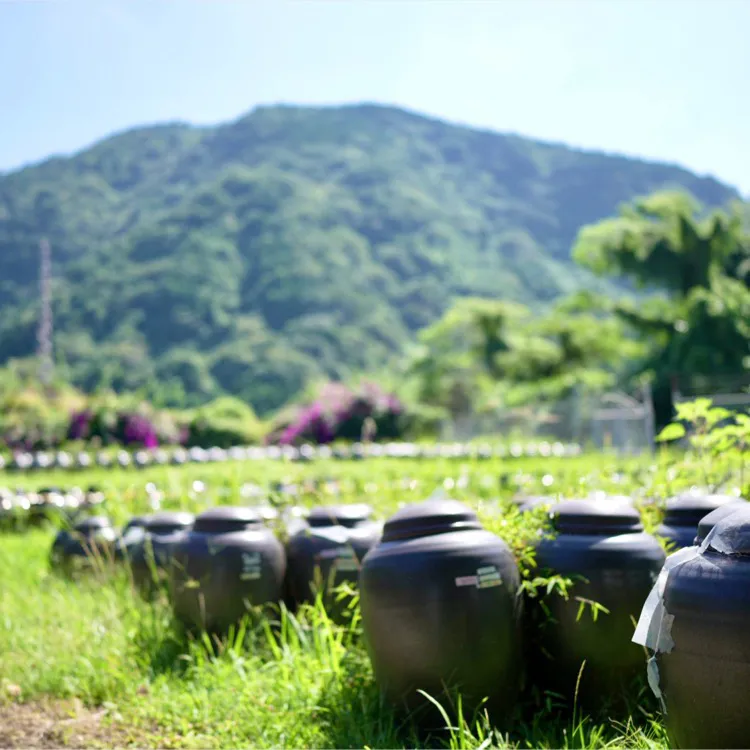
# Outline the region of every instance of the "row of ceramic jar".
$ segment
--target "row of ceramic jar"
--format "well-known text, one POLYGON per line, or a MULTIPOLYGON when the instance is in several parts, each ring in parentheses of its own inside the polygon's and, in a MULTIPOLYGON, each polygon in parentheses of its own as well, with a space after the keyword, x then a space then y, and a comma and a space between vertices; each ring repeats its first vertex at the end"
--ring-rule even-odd
MULTIPOLYGON (((60 531, 54 541, 51 554, 52 567, 68 572, 90 567, 99 557, 102 562, 128 560, 136 583, 143 593, 150 594, 160 582, 168 584, 176 615, 188 625, 220 632, 240 620, 246 612, 248 603, 255 605, 272 604, 283 600, 290 607, 313 599, 319 587, 330 593, 345 581, 356 584, 361 560, 381 535, 382 524, 371 520, 372 510, 368 505, 352 505, 322 506, 309 511, 299 506, 286 509, 282 517, 274 507, 220 506, 200 513, 197 517, 185 512, 163 512, 131 519, 119 535, 106 516, 93 516, 82 519, 69 531, 60 531), (289 541, 283 546, 271 528, 282 522, 289 541), (326 580, 321 588, 321 574, 326 580)), ((334 602, 330 595, 325 601, 333 615, 334 602)))
POLYGON ((14 492, 0 487, 0 530, 17 530, 29 525, 33 526, 48 520, 73 522, 79 515, 92 512, 101 507, 105 501, 104 494, 97 488, 93 486, 84 491, 80 488, 74 488, 66 492, 62 492, 51 489, 42 489, 36 492, 22 490, 14 492))
MULTIPOLYGON (((410 710, 423 708, 422 690, 439 698, 446 686, 460 688, 467 709, 486 698, 488 710, 500 717, 515 702, 525 671, 532 684, 593 708, 626 696, 629 681, 646 671, 644 650, 631 642, 634 623, 666 561, 658 539, 645 533, 637 509, 625 497, 600 500, 566 500, 549 509, 555 534, 536 543, 537 569, 574 579, 573 589, 537 597, 522 595, 521 578, 513 555, 504 541, 482 528, 474 512, 456 501, 436 499, 402 508, 381 527, 370 520, 367 506, 323 507, 290 523, 286 551, 257 510, 232 506, 212 509, 193 518, 187 514, 158 514, 130 526, 116 545, 116 532, 101 518, 88 519, 75 535, 60 534, 53 549, 53 563, 62 566, 108 544, 130 558, 135 578, 148 591, 155 570, 165 573, 175 615, 189 626, 221 631, 242 617, 248 603, 259 606, 285 600, 292 605, 311 598, 316 581, 328 582, 327 594, 344 580, 360 583, 362 625, 377 681, 391 702, 410 710)), ((750 720, 741 697, 750 663, 750 594, 744 582, 750 580, 750 544, 736 552, 726 543, 719 552, 704 543, 691 559, 695 569, 690 595, 679 599, 680 628, 668 657, 674 665, 664 678, 669 731, 675 745, 698 747, 742 747, 750 730, 750 720), (720 553, 722 571, 714 573, 720 553)), ((730 513, 712 533, 724 540, 737 538, 730 513)), ((710 501, 724 506, 739 507, 737 498, 710 501)), ((698 538, 709 531, 712 519, 703 519, 698 538)), ((330 597, 326 602, 335 617, 341 616, 330 597)))
MULTIPOLYGON (((717 494, 698 488, 694 488, 665 500, 662 520, 654 533, 668 542, 670 551, 692 546, 697 538, 701 521, 714 510, 739 502, 745 502, 738 495, 726 494, 717 494)), ((521 496, 513 500, 523 512, 544 505, 553 505, 557 502, 554 497, 544 496, 527 497, 521 496)), ((602 492, 595 492, 588 496, 590 500, 610 502, 616 500, 631 504, 632 499, 623 495, 612 496, 602 492)), ((645 500, 643 505, 656 505, 654 500, 645 500)), ((714 517, 708 516, 709 521, 714 517)))
POLYGON ((551 443, 545 441, 536 443, 504 445, 451 443, 445 444, 387 443, 356 443, 350 446, 322 446, 304 445, 298 448, 291 446, 236 446, 228 449, 216 447, 206 449, 202 447, 140 450, 133 453, 123 450, 114 454, 104 451, 71 453, 66 451, 50 452, 18 452, 7 460, 0 454, 0 469, 23 471, 57 469, 86 469, 96 466, 103 468, 144 468, 151 465, 180 465, 190 463, 208 463, 251 460, 271 460, 356 459, 385 457, 392 458, 467 458, 488 459, 494 457, 551 456, 562 457, 578 455, 581 447, 576 444, 551 443))

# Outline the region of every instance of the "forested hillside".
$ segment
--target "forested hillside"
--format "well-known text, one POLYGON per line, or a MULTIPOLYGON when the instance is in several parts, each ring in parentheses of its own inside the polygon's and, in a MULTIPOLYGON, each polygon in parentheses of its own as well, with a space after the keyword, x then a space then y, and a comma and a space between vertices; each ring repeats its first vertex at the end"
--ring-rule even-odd
POLYGON ((597 283, 570 260, 570 248, 580 227, 614 213, 619 203, 664 187, 683 187, 708 206, 722 205, 737 195, 732 188, 676 167, 572 149, 452 125, 393 108, 365 105, 336 108, 265 107, 235 122, 210 129, 174 124, 142 128, 114 136, 71 158, 58 158, 0 178, 0 361, 32 354, 36 346, 38 239, 47 235, 53 246, 56 350, 74 384, 90 389, 102 384, 131 389, 145 386, 163 403, 195 403, 224 391, 242 396, 262 414, 279 406, 312 379, 380 368, 423 327, 437 320, 456 296, 498 297, 540 307, 559 295, 597 283))

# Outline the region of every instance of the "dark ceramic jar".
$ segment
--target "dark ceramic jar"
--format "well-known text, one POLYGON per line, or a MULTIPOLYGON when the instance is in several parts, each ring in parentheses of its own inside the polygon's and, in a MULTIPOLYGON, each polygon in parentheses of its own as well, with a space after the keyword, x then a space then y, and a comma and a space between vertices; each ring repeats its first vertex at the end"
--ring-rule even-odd
POLYGON ((91 456, 87 453, 83 452, 79 452, 76 456, 75 463, 76 467, 80 469, 87 469, 91 467, 92 461, 91 456))
POLYGON ((103 516, 94 516, 82 520, 77 523, 69 530, 64 529, 59 531, 53 543, 50 558, 51 567, 67 573, 74 573, 84 568, 91 567, 111 560, 117 535, 109 519, 103 516))
POLYGON ((284 508, 282 514, 282 523, 285 529, 287 538, 289 538, 303 529, 307 528, 307 523, 306 519, 310 512, 308 508, 300 505, 295 505, 284 508))
POLYGON ((0 489, 0 530, 14 530, 20 527, 21 515, 16 505, 14 496, 11 492, 4 489, 0 489))
POLYGON ((360 575, 362 621, 368 650, 378 684, 392 703, 408 710, 427 707, 426 699, 417 691, 422 690, 444 703, 444 688, 460 689, 468 715, 486 697, 489 709, 498 716, 512 706, 520 683, 522 599, 519 595, 520 578, 514 557, 505 542, 482 527, 475 513, 463 504, 449 499, 435 499, 402 508, 385 523, 381 540, 364 558, 360 575))
POLYGON ((122 530, 122 538, 127 537, 132 530, 137 529, 141 529, 145 528, 146 523, 149 517, 150 516, 135 516, 131 517, 122 530))
POLYGON ((572 704, 580 672, 579 700, 589 708, 619 701, 629 682, 643 671, 644 651, 631 642, 634 621, 638 616, 665 559, 665 554, 656 538, 645 533, 637 510, 628 499, 593 500, 589 499, 561 501, 549 510, 556 536, 543 539, 535 548, 539 575, 560 575, 574 580, 566 598, 556 591, 530 601, 527 609, 529 638, 528 665, 532 686, 560 694, 572 704), (595 610, 581 600, 601 604, 608 612, 595 610))
POLYGON ((114 545, 114 556, 116 560, 129 559, 136 544, 141 542, 145 534, 145 525, 149 516, 135 516, 130 518, 123 528, 114 545))
POLYGON ((699 545, 704 541, 708 534, 718 522, 741 507, 747 507, 747 501, 743 498, 735 498, 734 501, 727 503, 712 511, 703 517, 698 524, 694 545, 699 545))
MULTIPOLYGON (((542 505, 547 505, 552 506, 563 501, 564 498, 552 496, 531 496, 512 500, 519 506, 519 511, 523 513, 536 508, 542 505)), ((635 507, 633 499, 631 497, 623 495, 610 495, 604 492, 593 492, 584 498, 579 498, 587 502, 596 503, 623 503, 635 507)))
POLYGON ((9 492, 3 497, 1 502, 4 509, 3 520, 4 518, 4 528, 19 531, 23 529, 27 526, 29 513, 31 506, 29 499, 26 494, 18 490, 15 494, 9 492))
POLYGON ((264 505, 250 506, 253 510, 259 514, 263 522, 271 526, 273 526, 279 519, 279 511, 271 505, 263 504, 264 505))
POLYGON ((664 518, 656 533, 673 543, 676 548, 692 547, 700 520, 710 512, 737 499, 736 497, 727 495, 717 495, 700 492, 689 492, 674 497, 667 500, 664 518))
POLYGON ((249 607, 279 602, 281 598, 286 564, 283 547, 256 511, 246 507, 222 506, 204 512, 197 516, 192 530, 181 536, 172 551, 172 559, 170 589, 175 615, 187 625, 212 631, 222 631, 242 619, 249 607))
POLYGON ((750 714, 748 710, 747 685, 750 679, 750 506, 746 505, 727 515, 717 523, 704 542, 705 549, 684 550, 676 554, 670 570, 665 566, 663 594, 663 615, 659 630, 656 680, 666 706, 666 722, 671 746, 682 748, 745 748, 750 740, 750 714))
POLYGON ((321 590, 326 608, 331 615, 338 618, 343 614, 347 604, 345 600, 338 601, 333 591, 344 582, 356 586, 362 559, 380 537, 382 525, 369 519, 373 509, 366 504, 348 505, 322 506, 313 509, 302 523, 291 533, 286 547, 287 557, 287 605, 294 606, 314 600, 317 591, 321 590))
POLYGON ((44 488, 39 490, 31 505, 29 517, 29 522, 34 525, 42 523, 44 521, 52 521, 58 524, 65 519, 64 509, 65 505, 65 500, 62 491, 58 488, 44 488))
POLYGON ((127 545, 126 550, 130 563, 134 582, 139 590, 146 596, 150 596, 167 581, 174 547, 181 539, 183 534, 192 528, 195 516, 186 512, 160 512, 145 518, 139 540, 133 544, 127 545))

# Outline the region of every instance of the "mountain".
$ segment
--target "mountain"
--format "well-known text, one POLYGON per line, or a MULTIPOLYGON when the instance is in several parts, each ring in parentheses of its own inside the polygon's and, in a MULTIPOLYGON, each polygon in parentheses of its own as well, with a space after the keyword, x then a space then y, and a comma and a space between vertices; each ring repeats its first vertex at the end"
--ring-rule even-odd
POLYGON ((313 378, 381 368, 411 339, 415 331, 436 319, 457 295, 504 297, 542 307, 561 294, 596 283, 570 261, 570 247, 580 226, 612 214, 620 203, 663 187, 683 187, 709 206, 721 205, 738 196, 735 189, 680 168, 461 127, 388 106, 363 105, 320 108, 285 106, 261 107, 235 122, 203 129, 180 123, 139 128, 106 139, 69 158, 58 158, 0 177, 0 362, 34 353, 38 300, 39 238, 48 236, 53 251, 56 351, 70 379, 88 390, 105 383, 119 389, 145 387, 165 402, 196 402, 223 391, 244 396, 261 414, 279 406, 313 378))

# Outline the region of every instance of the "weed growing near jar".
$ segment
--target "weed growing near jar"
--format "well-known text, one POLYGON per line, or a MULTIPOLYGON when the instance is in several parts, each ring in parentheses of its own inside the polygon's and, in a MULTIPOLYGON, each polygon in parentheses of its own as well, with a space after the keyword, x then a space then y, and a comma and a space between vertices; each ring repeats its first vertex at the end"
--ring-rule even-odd
MULTIPOLYGON (((191 638, 173 621, 165 600, 147 604, 138 597, 126 573, 106 570, 74 583, 50 572, 47 560, 53 529, 0 535, 0 703, 3 712, 0 746, 25 743, 9 733, 13 705, 48 706, 50 701, 76 701, 100 718, 97 731, 88 736, 75 735, 74 743, 169 747, 481 747, 667 747, 664 731, 649 701, 633 705, 624 717, 563 717, 553 696, 543 696, 541 705, 521 707, 502 735, 493 731, 482 717, 467 717, 440 737, 419 737, 380 700, 361 638, 356 607, 349 627, 333 625, 319 606, 307 607, 295 618, 280 612, 277 623, 245 624, 223 642, 191 638)), ((569 459, 527 459, 496 461, 414 461, 377 459, 353 463, 279 464, 240 464, 65 475, 17 479, 26 486, 99 484, 108 496, 107 511, 119 523, 150 508, 145 485, 152 481, 162 492, 161 507, 195 510, 221 503, 245 503, 240 490, 247 481, 264 487, 282 481, 270 499, 276 503, 368 502, 384 517, 401 503, 421 500, 438 487, 478 509, 486 526, 510 543, 523 567, 533 571, 529 545, 543 527, 543 511, 520 515, 510 500, 515 494, 584 494, 594 490, 633 495, 640 500, 664 498, 693 482, 688 466, 679 472, 679 487, 666 453, 663 459, 626 460, 600 455, 569 459)), ((658 522, 658 506, 645 506, 650 525, 658 522)))

